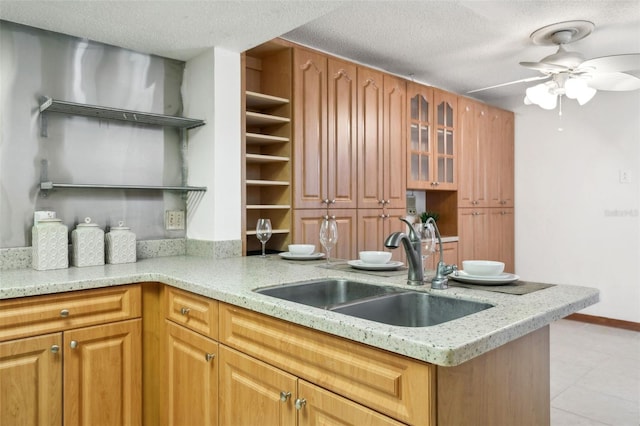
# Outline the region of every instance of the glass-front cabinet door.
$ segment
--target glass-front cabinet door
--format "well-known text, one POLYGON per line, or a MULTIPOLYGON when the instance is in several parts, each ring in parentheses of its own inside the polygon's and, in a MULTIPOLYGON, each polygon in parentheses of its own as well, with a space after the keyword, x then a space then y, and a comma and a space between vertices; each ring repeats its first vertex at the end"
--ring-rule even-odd
POLYGON ((455 143, 456 102, 457 97, 452 94, 412 82, 408 84, 408 100, 409 136, 407 166, 407 189, 444 190, 456 190, 455 143))

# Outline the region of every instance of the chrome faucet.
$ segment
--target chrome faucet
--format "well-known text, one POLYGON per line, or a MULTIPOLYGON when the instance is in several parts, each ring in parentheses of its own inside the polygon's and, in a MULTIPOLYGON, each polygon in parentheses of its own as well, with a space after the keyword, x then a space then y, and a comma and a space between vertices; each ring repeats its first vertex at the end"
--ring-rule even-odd
POLYGON ((432 217, 429 217, 427 221, 425 222, 425 226, 430 223, 432 224, 438 241, 439 249, 439 261, 436 268, 436 274, 431 281, 431 289, 448 289, 448 280, 447 276, 458 269, 456 265, 445 265, 443 258, 443 252, 442 241, 440 233, 435 221, 432 217))
POLYGON ((409 226, 409 236, 401 232, 395 232, 389 235, 385 242, 385 247, 394 249, 398 248, 401 242, 405 250, 407 257, 409 270, 408 271, 408 285, 424 285, 424 278, 421 253, 421 242, 420 238, 416 233, 412 225, 405 218, 399 218, 409 226))

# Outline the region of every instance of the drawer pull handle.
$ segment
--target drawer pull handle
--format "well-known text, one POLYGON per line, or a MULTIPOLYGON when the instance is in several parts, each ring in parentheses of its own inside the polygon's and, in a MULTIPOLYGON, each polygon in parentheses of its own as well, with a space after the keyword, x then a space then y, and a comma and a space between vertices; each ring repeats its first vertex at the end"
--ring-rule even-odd
POLYGON ((50 349, 51 353, 55 354, 59 353, 60 350, 60 346, 58 345, 52 345, 50 349))
POLYGON ((69 315, 69 310, 65 309, 62 309, 60 312, 60 317, 65 318, 67 318, 69 315))
POLYGON ((74 340, 73 339, 70 343, 70 347, 73 349, 77 348, 78 346, 78 342, 74 340))
POLYGON ((280 391, 280 401, 283 402, 287 402, 288 400, 291 396, 291 392, 280 391))
POLYGON ((190 312, 190 308, 184 307, 183 306, 180 310, 180 313, 183 315, 188 315, 190 312))
POLYGON ((307 403, 306 399, 302 398, 299 398, 295 400, 295 407, 297 410, 301 410, 306 404, 307 403))
POLYGON ((211 353, 206 353, 205 358, 207 362, 209 362, 215 358, 215 354, 211 353))

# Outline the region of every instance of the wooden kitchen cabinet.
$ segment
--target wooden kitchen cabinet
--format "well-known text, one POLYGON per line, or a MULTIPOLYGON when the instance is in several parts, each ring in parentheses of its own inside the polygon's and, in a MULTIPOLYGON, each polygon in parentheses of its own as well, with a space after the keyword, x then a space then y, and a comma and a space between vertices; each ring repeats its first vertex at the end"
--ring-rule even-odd
POLYGON ((488 168, 491 154, 487 137, 489 124, 489 113, 487 105, 461 96, 458 100, 458 119, 460 123, 459 136, 459 147, 458 162, 460 171, 458 189, 458 208, 471 207, 489 207, 488 192, 488 168))
POLYGON ((2 348, 2 388, 0 395, 2 406, 2 424, 43 424, 49 419, 39 417, 44 412, 49 413, 53 419, 61 418, 64 425, 105 424, 141 425, 141 320, 140 285, 129 285, 102 289, 71 292, 57 295, 37 296, 0 301, 0 337, 2 348), (25 393, 16 394, 16 387, 5 387, 5 380, 16 381, 17 367, 21 370, 30 386, 23 388, 25 393), (22 366, 18 366, 15 356, 22 353, 22 366), (5 411, 4 407, 20 407, 20 409, 5 411), (47 396, 42 394, 45 390, 51 394, 47 396))
POLYGON ((295 426, 297 413, 293 403, 297 397, 297 378, 292 375, 225 346, 220 345, 220 397, 219 401, 220 425, 252 426, 257 425, 290 425, 295 426))
MULTIPOLYGON (((166 331, 166 344, 164 353, 166 364, 162 371, 165 381, 162 394, 164 399, 162 406, 162 424, 174 426, 185 425, 201 425, 214 426, 218 424, 218 373, 219 357, 218 342, 165 319, 166 331)), ((234 424, 223 422, 221 424, 234 424)))
POLYGON ((64 342, 64 422, 65 426, 78 425, 138 425, 142 423, 141 326, 141 319, 131 320, 63 332, 64 342))
POLYGON ((51 426, 58 426, 62 424, 62 332, 39 336, 20 339, 0 343, 0 425, 51 426))
MULTIPOLYGON (((338 226, 338 241, 336 246, 331 250, 331 258, 346 259, 355 259, 358 257, 357 248, 358 239, 357 241, 358 222, 356 209, 332 209, 330 212, 331 217, 335 218, 338 226)), ((319 233, 321 222, 328 212, 324 209, 311 210, 303 209, 296 209, 294 212, 294 242, 302 244, 314 244, 316 247, 316 251, 321 252, 324 250, 319 240, 319 233)))
POLYGON ((489 163, 487 170, 488 175, 487 190, 490 207, 514 207, 514 116, 513 112, 493 107, 488 107, 489 119, 489 125, 488 136, 489 145, 488 150, 489 154, 487 159, 489 163))
POLYGON ((388 251, 392 252, 392 259, 398 261, 406 262, 406 257, 404 249, 402 246, 395 249, 390 249, 385 247, 384 243, 387 237, 393 232, 407 232, 406 225, 400 218, 406 216, 406 211, 402 209, 391 209, 387 210, 377 209, 358 209, 358 246, 359 250, 383 251, 388 251))
POLYGON ((294 108, 294 205, 294 209, 343 208, 357 208, 357 170, 356 107, 357 103, 356 88, 357 68, 355 64, 344 61, 302 48, 295 48, 293 56, 294 108))
MULTIPOLYGON (((357 414, 363 407, 404 423, 427 426, 435 424, 435 367, 431 365, 307 328, 227 304, 220 304, 220 343, 241 352, 250 357, 262 361, 299 379, 299 385, 303 380, 322 388, 344 401, 344 397, 358 406, 357 414)), ((283 390, 289 392, 282 383, 260 392, 267 392, 270 400, 275 401, 283 390)), ((306 399, 309 406, 318 404, 301 393, 298 388, 298 398, 306 399)), ((291 390, 291 402, 296 401, 295 393, 291 390)), ((345 419, 354 414, 345 412, 345 419)), ((221 376, 225 367, 221 364, 221 376)), ((348 410, 346 403, 344 410, 348 410)))
POLYGON ((402 79, 360 66, 358 73, 358 208, 406 208, 406 82, 402 79))
POLYGON ((505 262, 505 272, 513 273, 515 269, 514 260, 514 220, 513 209, 479 208, 477 209, 459 209, 458 214, 459 236, 459 257, 458 264, 461 268, 463 260, 492 260, 505 262))
POLYGON ((242 166, 243 184, 242 198, 243 212, 244 252, 259 251, 261 246, 255 235, 255 226, 258 218, 270 218, 273 229, 273 235, 267 243, 267 248, 279 251, 285 249, 290 240, 291 220, 291 184, 292 180, 291 159, 291 118, 292 114, 291 101, 291 47, 275 41, 257 47, 246 52, 243 56, 243 91, 242 104, 244 109, 243 122, 242 166))
POLYGON ((408 99, 407 107, 408 127, 407 163, 407 188, 412 189, 435 190, 455 190, 457 186, 456 144, 457 102, 457 97, 449 93, 409 81, 407 85, 408 99))

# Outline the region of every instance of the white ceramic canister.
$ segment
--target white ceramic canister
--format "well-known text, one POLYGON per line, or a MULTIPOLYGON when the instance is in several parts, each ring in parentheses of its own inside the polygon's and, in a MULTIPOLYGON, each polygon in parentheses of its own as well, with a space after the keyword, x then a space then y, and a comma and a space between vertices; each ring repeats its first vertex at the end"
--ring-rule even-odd
POLYGON ((38 223, 32 227, 32 268, 38 270, 46 270, 67 268, 69 264, 68 253, 68 227, 64 225, 60 219, 49 218, 47 219, 39 219, 38 223))
POLYGON ((129 227, 125 227, 123 221, 120 220, 117 227, 111 227, 110 231, 106 234, 106 259, 107 263, 112 264, 131 263, 136 262, 136 235, 131 231, 129 227))
POLYGON ((91 220, 88 216, 83 223, 79 223, 76 228, 71 232, 72 248, 72 265, 79 267, 103 265, 105 261, 104 248, 104 232, 96 223, 91 223, 91 220))

